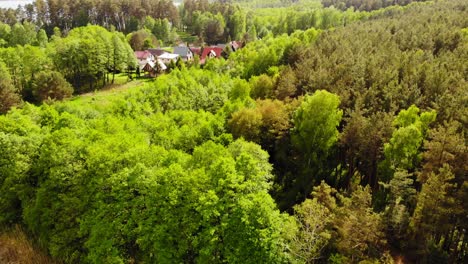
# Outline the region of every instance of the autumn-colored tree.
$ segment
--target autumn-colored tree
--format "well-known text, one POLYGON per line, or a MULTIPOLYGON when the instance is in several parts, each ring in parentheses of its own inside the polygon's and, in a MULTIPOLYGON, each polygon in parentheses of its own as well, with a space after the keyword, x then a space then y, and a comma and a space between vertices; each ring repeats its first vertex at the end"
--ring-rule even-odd
POLYGON ((158 46, 157 39, 149 31, 145 30, 140 30, 133 33, 131 33, 129 41, 130 45, 131 46, 133 50, 138 51, 147 50, 145 49, 152 48, 158 46))
POLYGON ((242 137, 249 141, 260 142, 260 138, 261 128, 263 125, 262 114, 255 109, 244 108, 244 109, 234 113, 229 121, 229 125, 231 132, 235 138, 242 137))

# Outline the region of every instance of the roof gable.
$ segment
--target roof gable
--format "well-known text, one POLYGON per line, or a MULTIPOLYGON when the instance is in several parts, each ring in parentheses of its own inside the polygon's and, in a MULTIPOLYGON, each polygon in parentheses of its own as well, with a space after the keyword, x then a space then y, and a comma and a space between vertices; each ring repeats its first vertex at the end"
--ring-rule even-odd
POLYGON ((151 48, 147 50, 152 54, 152 55, 157 57, 160 56, 165 53, 169 53, 168 52, 162 49, 151 48))
POLYGON ((202 52, 202 48, 198 47, 190 47, 190 51, 191 50, 193 54, 197 54, 197 55, 201 56, 202 52))
POLYGON ((237 50, 242 47, 242 43, 238 41, 232 41, 229 43, 233 50, 237 50))
POLYGON ((169 53, 165 53, 160 56, 158 57, 161 59, 176 59, 181 56, 178 54, 169 53))
POLYGON ((148 58, 152 56, 152 55, 149 51, 145 50, 147 51, 135 51, 134 53, 137 58, 137 59, 142 60, 148 59, 148 58))
POLYGON ((218 47, 205 47, 203 50, 201 57, 202 60, 206 59, 206 58, 210 53, 212 50, 215 53, 217 58, 220 58, 222 54, 223 50, 222 48, 218 47))
POLYGON ((172 53, 180 55, 182 57, 186 57, 188 56, 192 53, 188 47, 184 46, 178 46, 174 47, 174 52, 172 53))

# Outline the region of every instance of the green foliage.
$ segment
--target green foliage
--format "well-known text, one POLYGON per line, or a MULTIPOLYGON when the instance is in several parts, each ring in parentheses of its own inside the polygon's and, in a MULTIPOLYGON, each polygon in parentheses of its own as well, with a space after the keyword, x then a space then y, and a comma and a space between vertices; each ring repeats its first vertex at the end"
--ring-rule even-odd
POLYGON ((321 258, 321 252, 328 243, 332 236, 332 235, 329 229, 330 225, 334 218, 334 216, 328 208, 318 202, 316 198, 305 200, 302 204, 295 206, 295 215, 299 225, 299 231, 292 244, 292 253, 296 258, 305 263, 312 263, 321 258))
POLYGON ((463 4, 451 1, 451 5, 413 5, 394 13, 384 9, 380 18, 360 23, 353 23, 348 26, 324 34, 303 54, 302 59, 295 67, 299 87, 306 92, 312 92, 318 89, 323 89, 338 94, 344 107, 354 109, 359 106, 373 112, 397 112, 414 104, 424 109, 434 108, 442 119, 461 118, 463 110, 452 105, 462 105, 464 57, 466 46, 462 40, 460 30, 465 27, 464 22, 463 4), (434 12, 440 13, 440 19, 434 19, 434 12), (448 69, 444 65, 451 65, 448 69), (364 41, 355 41, 360 38, 364 41))
POLYGON ((386 143, 384 147, 384 151, 386 159, 385 161, 385 165, 394 170, 399 168, 402 169, 412 169, 417 166, 421 160, 422 156, 420 149, 430 123, 434 121, 436 117, 435 111, 419 113, 419 109, 414 104, 407 110, 402 110, 398 115, 392 124, 397 128, 393 133, 389 143, 386 143))
POLYGON ((31 113, 31 116, 22 115, 18 110, 10 111, 9 116, 0 116, 0 188, 0 208, 1 212, 0 221, 1 225, 17 223, 20 221, 23 206, 22 201, 28 201, 34 193, 34 188, 30 185, 35 183, 35 176, 31 177, 31 171, 39 148, 43 138, 40 127, 34 123, 35 113, 31 113))
POLYGON ((229 59, 235 63, 235 69, 234 74, 246 79, 255 76, 267 73, 270 67, 279 65, 285 55, 286 50, 293 46, 295 44, 301 44, 305 45, 315 40, 318 33, 315 29, 311 29, 312 35, 316 36, 311 39, 307 39, 301 40, 299 32, 297 35, 298 38, 285 35, 280 36, 275 38, 275 37, 270 36, 262 40, 254 41, 248 44, 240 50, 232 54, 229 59))
POLYGON ((51 71, 44 71, 37 74, 35 78, 34 82, 32 86, 32 91, 33 95, 38 102, 42 102, 48 100, 60 100, 71 96, 73 92, 73 88, 71 86, 63 77, 59 72, 51 71))
MULTIPOLYGON (((50 254, 67 263, 392 263, 394 258, 412 262, 463 263, 466 258, 466 112, 466 2, 459 0, 413 4, 363 12, 342 5, 323 9, 318 0, 238 1, 187 0, 176 10, 171 1, 153 0, 132 2, 131 7, 124 1, 38 1, 25 9, 0 11, 0 71, 0 136, 0 225, 22 224, 50 254), (178 42, 178 34, 185 41, 198 38, 199 44, 241 41, 244 48, 234 51, 226 48, 227 59, 211 59, 202 67, 186 67, 181 60, 172 63, 169 71, 153 80, 138 80, 131 89, 114 89, 37 107, 25 103, 21 109, 8 110, 20 103, 20 97, 31 102, 62 98, 71 94, 70 82, 78 93, 99 89, 111 83, 118 83, 137 66, 132 48, 139 49, 178 42), (47 33, 53 34, 49 43, 47 33)), ((352 1, 361 10, 375 10, 377 1, 352 1)))
POLYGON ((170 22, 167 20, 169 19, 157 19, 155 22, 155 24, 152 30, 153 34, 159 39, 160 39, 164 42, 168 42, 170 40, 171 36, 171 31, 170 22))
POLYGON ((353 8, 357 10, 364 10, 369 11, 387 7, 391 5, 406 5, 413 2, 426 1, 428 0, 412 0, 396 1, 374 0, 322 0, 322 4, 326 7, 333 6, 340 9, 345 10, 349 8, 353 8))
POLYGON ((10 25, 4 23, 0 23, 0 47, 4 47, 8 45, 9 39, 11 33, 11 29, 10 25))
POLYGON ((36 28, 34 24, 26 21, 22 23, 17 23, 12 26, 11 28, 11 32, 6 28, 3 29, 3 34, 5 38, 4 40, 8 40, 9 47, 10 46, 22 45, 21 46, 28 44, 32 44, 37 41, 36 40, 36 28))
POLYGON ((339 133, 337 129, 342 117, 342 111, 337 109, 340 103, 339 97, 326 91, 317 91, 312 95, 306 97, 296 112, 293 120, 294 124, 293 135, 292 137, 294 146, 302 152, 308 161, 309 166, 313 162, 325 159, 331 149, 337 142, 339 133))
POLYGON ((242 137, 247 140, 259 143, 268 150, 272 149, 276 141, 281 139, 287 132, 290 127, 290 117, 292 113, 283 102, 276 100, 257 100, 255 108, 244 108, 232 114, 232 115, 228 123, 231 133, 237 138, 242 137))
MULTIPOLYGON (((239 140, 232 142, 224 132, 224 116, 198 110, 167 110, 163 113, 150 107, 159 105, 157 93, 153 88, 131 92, 125 97, 112 99, 109 106, 97 114, 83 104, 75 110, 71 102, 38 108, 30 106, 10 113, 0 118, 0 147, 5 150, 0 159, 2 213, 1 223, 24 222, 27 227, 49 251, 51 255, 67 262, 93 263, 102 261, 120 263, 132 260, 169 263, 176 262, 241 262, 252 263, 266 261, 270 263, 287 263, 290 259, 287 246, 296 228, 292 217, 279 212, 274 201, 269 194, 272 167, 268 161, 268 154, 255 144, 239 140)), ((199 69, 174 70, 170 77, 182 83, 192 78, 206 78, 191 82, 208 84, 214 80, 225 81, 225 77, 212 74, 212 80, 199 69)), ((191 91, 181 89, 180 98, 188 97, 191 91)), ((246 85, 245 81, 238 80, 225 85, 246 85)), ((163 86, 155 86, 161 91, 163 86)))
POLYGON ((334 244, 338 251, 353 262, 357 262, 371 257, 379 257, 383 253, 382 249, 386 243, 385 236, 383 230, 382 220, 380 215, 372 211, 371 202, 371 192, 369 187, 364 187, 358 186, 349 197, 338 196, 342 205, 341 209, 337 213, 335 225, 338 235, 334 244))
POLYGON ((328 262, 334 264, 344 264, 349 262, 349 259, 346 257, 342 255, 337 253, 338 254, 333 254, 329 257, 328 262))
POLYGON ((10 75, 6 68, 5 64, 0 60, 0 113, 4 113, 8 111, 11 107, 18 105, 20 102, 20 98, 18 94, 17 94, 13 85, 12 82, 10 75))
MULTIPOLYGON (((220 109, 228 99, 229 95, 243 97, 242 92, 236 93, 240 88, 235 87, 245 87, 245 81, 231 79, 226 75, 220 75, 214 72, 193 68, 188 69, 174 70, 168 75, 164 75, 160 77, 146 89, 145 94, 152 94, 149 98, 155 98, 149 102, 154 104, 153 108, 165 111, 179 109, 194 110, 198 110, 202 109, 214 113, 220 109)), ((248 89, 245 93, 248 95, 248 89)))
POLYGON ((465 162, 467 155, 466 145, 464 141, 464 137, 460 123, 454 121, 450 122, 444 122, 444 124, 432 129, 428 131, 428 138, 424 143, 423 163, 424 163, 422 170, 418 175, 418 179, 421 183, 425 183, 430 174, 443 167, 444 164, 449 164, 455 176, 460 180, 457 181, 461 182, 465 173, 465 162))
POLYGON ((35 76, 38 72, 44 71, 48 68, 53 68, 53 64, 43 48, 27 45, 23 46, 19 46, 0 49, 0 54, 8 69, 14 86, 18 93, 22 95, 23 99, 31 102, 34 101, 32 93, 32 83, 34 82, 35 76))
POLYGON ((287 141, 283 141, 290 150, 282 150, 281 155, 290 155, 293 157, 284 157, 278 156, 279 161, 283 163, 287 171, 282 177, 278 177, 277 181, 279 184, 277 192, 279 197, 276 198, 283 202, 282 206, 290 206, 302 201, 310 194, 314 185, 324 179, 333 180, 332 167, 328 162, 328 158, 331 157, 338 139, 339 131, 337 129, 340 123, 342 115, 342 111, 338 109, 340 102, 339 96, 324 91, 318 91, 312 95, 307 95, 297 108, 292 116, 293 127, 290 132, 290 137, 287 141))
POLYGON ((48 41, 48 37, 45 31, 46 30, 40 29, 37 33, 37 45, 40 47, 45 48, 47 45, 48 41))
POLYGON ((439 170, 438 174, 432 173, 427 180, 425 184, 423 184, 421 192, 418 195, 417 205, 410 225, 413 234, 426 243, 418 245, 420 249, 425 249, 430 241, 437 243, 437 234, 446 233, 451 229, 451 224, 446 221, 453 212, 455 200, 452 193, 455 186, 452 182, 454 176, 447 164, 439 170))
POLYGON ((392 180, 390 180, 389 184, 382 184, 385 188, 389 189, 389 195, 387 203, 388 205, 385 209, 384 217, 387 222, 388 231, 396 241, 396 243, 401 243, 403 247, 407 243, 403 240, 408 234, 408 230, 411 212, 412 213, 415 207, 416 199, 416 190, 414 187, 414 183, 413 176, 406 171, 400 170, 395 172, 392 180))
POLYGON ((235 11, 231 18, 232 28, 232 32, 230 32, 230 37, 235 40, 239 40, 243 37, 242 36, 246 31, 246 16, 245 12, 241 9, 235 11))
MULTIPOLYGON (((48 33, 52 33, 55 26, 61 30, 67 31, 72 28, 86 26, 87 24, 98 25, 111 29, 112 26, 117 30, 123 32, 128 33, 136 30, 142 26, 146 17, 151 16, 155 19, 167 19, 173 24, 177 24, 179 21, 177 9, 172 1, 158 0, 151 0, 144 2, 135 2, 131 6, 126 2, 122 0, 118 0, 113 2, 105 1, 78 1, 64 0, 60 2, 39 0, 41 1, 35 1, 25 9, 7 10, 10 17, 8 23, 13 25, 17 18, 20 21, 24 20, 34 22, 37 26, 45 28, 48 33)), ((0 17, 3 20, 5 12, 1 12, 0 17)))
POLYGON ((98 26, 88 26, 72 29, 66 38, 55 38, 51 44, 50 49, 50 55, 52 58, 55 66, 73 86, 78 91, 94 90, 95 86, 101 87, 108 82, 107 74, 111 71, 113 72, 135 66, 136 62, 131 48, 125 43, 121 34, 114 32, 110 32, 103 28, 98 26))

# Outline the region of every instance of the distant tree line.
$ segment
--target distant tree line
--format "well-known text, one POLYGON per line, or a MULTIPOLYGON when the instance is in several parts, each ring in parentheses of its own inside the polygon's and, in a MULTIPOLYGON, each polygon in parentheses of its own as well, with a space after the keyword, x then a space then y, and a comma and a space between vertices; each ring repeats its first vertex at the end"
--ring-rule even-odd
POLYGON ((0 9, 0 20, 9 24, 16 22, 17 18, 24 19, 33 23, 40 27, 45 29, 49 34, 53 33, 53 29, 57 27, 66 32, 76 27, 85 26, 88 24, 99 25, 109 29, 112 27, 119 31, 127 33, 138 30, 138 25, 146 16, 150 16, 161 19, 165 18, 175 24, 178 22, 178 11, 171 0, 142 0, 138 1, 118 0, 80 0, 76 1, 68 0, 36 0, 31 4, 27 4, 20 10, 4 9, 0 9))
MULTIPOLYGON (((0 21, 13 27, 17 24, 27 27, 25 33, 35 27, 45 30, 46 35, 51 36, 57 28, 64 34, 74 28, 90 24, 99 25, 109 30, 116 30, 126 34, 135 33, 137 39, 147 40, 147 44, 152 47, 169 43, 173 44, 182 39, 178 36, 177 31, 196 37, 199 43, 217 44, 226 42, 230 40, 242 40, 247 42, 273 34, 277 35, 285 33, 290 34, 297 29, 305 30, 311 27, 323 29, 344 25, 353 21, 367 18, 370 14, 363 12, 344 12, 334 9, 322 9, 316 5, 306 6, 303 10, 299 11, 290 3, 283 3, 277 7, 266 11, 245 9, 234 2, 199 0, 187 0, 178 8, 174 6, 172 1, 167 0, 117 1, 103 0, 89 1, 81 0, 77 1, 61 0, 38 0, 19 9, 0 9, 0 21)), ((19 33, 18 28, 15 33, 19 33)))
POLYGON ((0 37, 0 41, 10 47, 0 48, 0 61, 1 73, 0 79, 4 80, 4 86, 0 87, 5 95, 0 98, 3 113, 12 106, 17 105, 23 100, 30 102, 42 102, 49 99, 61 99, 71 96, 74 90, 78 93, 98 89, 109 83, 113 83, 115 74, 135 68, 136 62, 133 52, 122 33, 110 32, 100 26, 90 26, 77 28, 69 32, 68 37, 60 38, 60 31, 56 31, 49 42, 43 31, 36 32, 29 22, 22 24, 16 24, 11 28, 5 24, 0 24, 3 33, 0 37), (27 31, 28 33, 17 35, 17 31, 27 31))
POLYGON ((338 9, 345 10, 349 8, 354 8, 355 10, 368 11, 375 10, 386 7, 394 5, 398 5, 402 6, 407 5, 413 2, 423 2, 429 0, 322 0, 323 7, 328 7, 333 6, 338 9))

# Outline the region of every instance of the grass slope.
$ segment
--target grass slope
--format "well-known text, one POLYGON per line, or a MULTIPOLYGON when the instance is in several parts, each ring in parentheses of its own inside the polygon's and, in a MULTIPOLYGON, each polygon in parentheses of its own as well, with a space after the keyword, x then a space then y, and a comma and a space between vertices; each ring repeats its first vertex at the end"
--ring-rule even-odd
POLYGON ((59 263, 54 261, 48 256, 40 249, 36 246, 30 240, 20 227, 16 226, 16 227, 10 230, 5 230, 0 232, 0 263, 10 263, 33 264, 52 264, 59 263))

